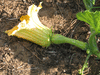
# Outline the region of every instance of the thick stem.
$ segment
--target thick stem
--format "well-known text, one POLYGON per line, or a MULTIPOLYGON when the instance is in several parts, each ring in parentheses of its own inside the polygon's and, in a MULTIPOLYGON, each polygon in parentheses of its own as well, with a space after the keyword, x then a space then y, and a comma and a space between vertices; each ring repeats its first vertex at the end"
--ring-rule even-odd
POLYGON ((96 33, 94 31, 90 36, 89 41, 89 45, 90 49, 94 49, 93 50, 95 49, 98 50, 95 37, 96 35, 96 33))
POLYGON ((97 33, 95 32, 94 32, 90 35, 89 42, 89 47, 91 51, 89 51, 93 54, 95 54, 99 59, 100 57, 100 53, 98 49, 95 37, 97 33))
POLYGON ((52 39, 51 37, 51 41, 53 44, 57 44, 68 43, 74 45, 82 49, 82 50, 86 50, 88 48, 88 44, 84 42, 77 40, 65 37, 65 36, 58 34, 53 34, 52 39))

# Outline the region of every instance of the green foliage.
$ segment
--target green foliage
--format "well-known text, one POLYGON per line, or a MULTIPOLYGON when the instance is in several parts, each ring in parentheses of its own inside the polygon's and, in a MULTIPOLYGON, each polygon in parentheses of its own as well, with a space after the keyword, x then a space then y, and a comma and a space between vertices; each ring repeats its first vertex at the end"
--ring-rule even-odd
POLYGON ((95 4, 95 0, 83 0, 85 6, 87 10, 91 10, 92 9, 94 4, 95 4))
POLYGON ((85 12, 80 12, 76 14, 77 19, 85 22, 89 24, 90 26, 91 35, 90 36, 88 42, 88 49, 86 51, 88 55, 82 68, 82 69, 79 70, 79 74, 83 75, 84 73, 85 68, 88 68, 88 66, 87 62, 89 58, 92 54, 96 55, 99 59, 100 57, 100 53, 97 46, 96 39, 95 40, 96 35, 99 35, 100 33, 100 11, 97 11, 93 12, 92 9, 95 8, 100 8, 100 7, 93 7, 94 3, 95 5, 95 0, 83 0, 85 6, 87 10, 83 11, 85 12))
POLYGON ((77 13, 76 18, 77 16, 77 19, 85 22, 89 24, 90 26, 90 28, 91 32, 95 31, 96 33, 100 33, 100 18, 99 14, 100 16, 100 11, 90 12, 92 11, 87 10, 86 11, 77 13))
POLYGON ((82 68, 82 69, 79 70, 79 74, 83 75, 84 73, 84 71, 87 67, 88 69, 88 63, 87 62, 89 58, 92 54, 96 55, 99 59, 100 57, 100 53, 97 46, 96 39, 95 38, 97 34, 100 34, 100 18, 99 14, 100 16, 100 11, 97 11, 93 12, 90 10, 94 8, 93 5, 95 4, 95 0, 83 0, 84 3, 87 10, 83 12, 80 12, 76 14, 77 19, 85 22, 89 24, 90 26, 90 28, 91 34, 89 38, 88 43, 87 43, 77 40, 69 38, 66 37, 59 34, 53 34, 51 39, 52 43, 57 44, 65 43, 69 43, 78 47, 82 49, 82 50, 86 50, 87 54, 88 54, 84 64, 82 68))

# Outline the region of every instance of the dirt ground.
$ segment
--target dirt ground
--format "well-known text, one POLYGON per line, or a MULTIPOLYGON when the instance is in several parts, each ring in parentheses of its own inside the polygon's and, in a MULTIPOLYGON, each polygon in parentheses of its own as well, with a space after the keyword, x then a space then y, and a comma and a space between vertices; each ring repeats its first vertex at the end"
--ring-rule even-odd
MULTIPOLYGON (((86 52, 72 45, 68 44, 63 44, 57 45, 53 44, 46 49, 47 48, 42 48, 42 47, 29 41, 12 36, 9 37, 4 31, 10 29, 16 25, 20 22, 20 17, 27 14, 28 7, 34 3, 34 4, 38 5, 41 0, 0 0, 0 75, 78 75, 78 70, 83 67, 82 66, 84 63, 85 59, 87 55, 86 52)), ((89 33, 89 25, 81 21, 78 21, 76 18, 76 13, 80 12, 85 10, 84 4, 83 4, 82 0, 44 0, 43 5, 42 3, 43 7, 39 12, 39 17, 41 22, 45 25, 50 28, 52 27, 52 30, 56 33, 62 34, 63 35, 67 37, 77 39, 82 41, 87 42, 90 34, 89 33)), ((88 59, 89 66, 87 70, 85 70, 85 74, 83 75, 100 75, 100 61, 95 59, 97 58, 95 56, 91 56, 89 60, 88 59)), ((99 48, 100 47, 100 43, 98 43, 99 48)), ((96 2, 98 3, 99 2, 100 4, 100 1, 96 2)))

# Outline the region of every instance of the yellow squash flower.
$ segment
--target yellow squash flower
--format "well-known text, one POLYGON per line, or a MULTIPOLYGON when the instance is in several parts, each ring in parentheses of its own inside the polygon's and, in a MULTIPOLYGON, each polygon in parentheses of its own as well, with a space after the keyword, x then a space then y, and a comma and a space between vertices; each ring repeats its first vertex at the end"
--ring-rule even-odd
POLYGON ((41 8, 42 8, 41 4, 43 3, 41 1, 38 7, 37 6, 33 4, 34 5, 29 6, 28 10, 28 14, 23 16, 20 18, 21 22, 16 26, 9 30, 5 31, 9 36, 17 36, 18 38, 22 38, 33 42, 41 46, 46 47, 50 46, 51 42, 50 39, 52 35, 52 30, 45 26, 41 23, 38 17, 38 13, 41 8))

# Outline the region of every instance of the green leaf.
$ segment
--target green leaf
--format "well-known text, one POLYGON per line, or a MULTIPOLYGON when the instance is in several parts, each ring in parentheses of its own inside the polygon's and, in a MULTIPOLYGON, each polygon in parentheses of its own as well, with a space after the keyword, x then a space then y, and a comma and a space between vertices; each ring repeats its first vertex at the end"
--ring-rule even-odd
POLYGON ((93 6, 95 4, 95 0, 92 0, 93 6))
POLYGON ((85 6, 87 10, 91 10, 94 4, 95 4, 95 0, 83 0, 85 6))
POLYGON ((85 10, 87 11, 77 13, 76 15, 77 19, 85 22, 89 24, 90 26, 90 28, 91 32, 96 31, 94 32, 100 33, 100 11, 90 12, 89 10, 85 10))

